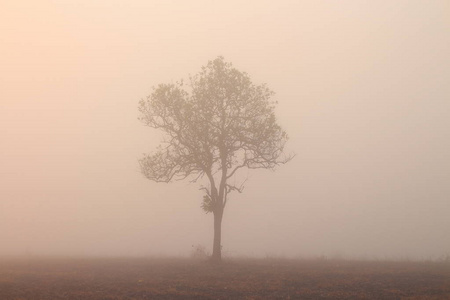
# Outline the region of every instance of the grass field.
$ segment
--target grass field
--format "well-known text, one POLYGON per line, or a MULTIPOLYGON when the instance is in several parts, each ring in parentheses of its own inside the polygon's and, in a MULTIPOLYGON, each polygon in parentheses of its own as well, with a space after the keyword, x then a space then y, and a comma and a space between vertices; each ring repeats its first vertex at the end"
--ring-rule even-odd
POLYGON ((260 259, 229 259, 217 267, 206 262, 181 258, 5 258, 0 260, 0 299, 6 300, 11 299, 450 299, 450 262, 413 262, 322 260, 260 259))

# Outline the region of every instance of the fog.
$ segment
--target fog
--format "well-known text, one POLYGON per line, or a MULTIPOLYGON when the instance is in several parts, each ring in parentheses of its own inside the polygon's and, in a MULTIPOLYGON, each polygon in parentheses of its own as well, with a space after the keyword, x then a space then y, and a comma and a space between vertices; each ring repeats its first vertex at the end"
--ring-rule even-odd
POLYGON ((193 245, 202 245, 212 251, 213 217, 200 209, 203 193, 198 184, 182 181, 166 184, 150 182, 140 173, 138 158, 159 146, 162 134, 137 121, 139 99, 147 97, 156 84, 174 82, 197 72, 209 61, 221 55, 238 69, 247 72, 256 84, 266 83, 276 93, 278 121, 290 136, 286 151, 297 155, 292 161, 273 172, 266 170, 250 170, 244 193, 231 195, 224 213, 222 239, 224 256, 345 257, 352 258, 437 259, 450 253, 450 3, 446 1, 141 1, 62 1, 5 1, 0 6, 0 255, 105 255, 110 256, 189 255, 193 245))

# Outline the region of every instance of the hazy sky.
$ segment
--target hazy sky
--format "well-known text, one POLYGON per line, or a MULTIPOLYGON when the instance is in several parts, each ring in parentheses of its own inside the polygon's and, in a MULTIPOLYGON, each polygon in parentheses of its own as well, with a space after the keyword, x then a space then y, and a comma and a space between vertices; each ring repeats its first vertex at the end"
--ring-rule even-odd
POLYGON ((200 207, 202 195, 198 185, 185 182, 158 184, 145 179, 139 172, 138 159, 158 145, 161 134, 138 122, 138 101, 148 95, 154 85, 175 81, 196 73, 209 61, 221 54, 237 68, 248 73, 256 84, 267 83, 276 93, 278 120, 290 136, 287 151, 298 154, 293 161, 274 172, 259 169, 250 173, 244 194, 232 195, 224 213, 222 242, 225 255, 342 256, 372 258, 437 258, 450 252, 450 4, 446 1, 149 1, 76 0, 34 1, 0 0, 0 254, 142 255, 153 254, 189 255, 192 245, 201 244, 212 250, 212 216, 204 214, 200 207))

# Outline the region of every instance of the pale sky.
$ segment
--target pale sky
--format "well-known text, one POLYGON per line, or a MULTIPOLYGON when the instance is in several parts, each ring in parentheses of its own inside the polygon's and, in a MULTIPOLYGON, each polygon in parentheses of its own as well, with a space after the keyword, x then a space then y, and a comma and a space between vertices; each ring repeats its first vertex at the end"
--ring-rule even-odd
POLYGON ((198 185, 185 181, 165 184, 150 182, 139 173, 138 158, 156 148, 162 135, 138 122, 138 101, 149 94, 154 85, 176 81, 198 72, 203 65, 220 55, 240 70, 247 72, 256 84, 266 83, 276 93, 278 121, 290 136, 287 151, 297 153, 294 160, 274 171, 251 170, 244 193, 232 195, 224 213, 222 240, 224 255, 284 256, 339 256, 355 258, 436 259, 450 252, 450 1, 444 1, 148 1, 76 0, 34 1, 0 0, 0 254, 137 255, 189 255, 192 245, 200 244, 212 250, 212 217, 200 209, 202 194, 198 185))

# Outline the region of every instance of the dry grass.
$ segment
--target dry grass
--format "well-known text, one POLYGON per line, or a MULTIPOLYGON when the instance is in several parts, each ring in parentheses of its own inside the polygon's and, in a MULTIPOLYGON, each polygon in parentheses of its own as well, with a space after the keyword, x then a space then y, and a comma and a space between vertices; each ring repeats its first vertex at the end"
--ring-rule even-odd
POLYGON ((294 260, 277 258, 273 259, 227 259, 220 267, 196 260, 179 258, 53 258, 30 259, 11 258, 0 260, 0 299, 201 299, 450 299, 450 264, 446 262, 412 262, 319 260, 294 260))

